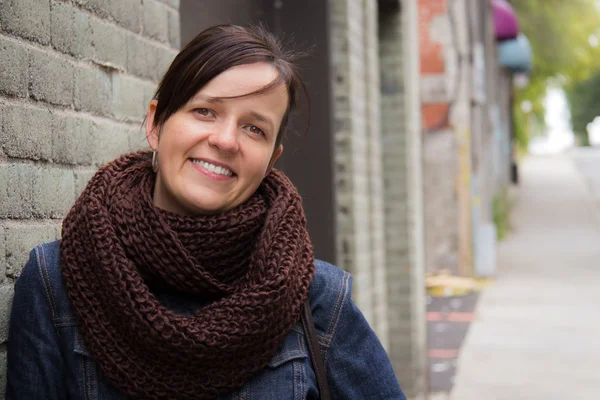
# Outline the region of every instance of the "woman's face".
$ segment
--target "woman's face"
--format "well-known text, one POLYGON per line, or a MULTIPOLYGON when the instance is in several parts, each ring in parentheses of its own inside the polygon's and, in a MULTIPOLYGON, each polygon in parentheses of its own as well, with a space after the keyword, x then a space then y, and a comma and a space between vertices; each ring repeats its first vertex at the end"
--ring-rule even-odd
POLYGON ((169 118, 159 129, 153 123, 157 103, 154 99, 149 106, 146 129, 149 144, 158 154, 159 164, 154 193, 154 202, 157 207, 183 215, 212 214, 229 210, 243 203, 253 194, 282 151, 282 146, 274 149, 278 131, 288 104, 287 90, 283 84, 263 94, 231 99, 224 98, 244 95, 261 89, 278 77, 278 71, 268 63, 255 63, 233 67, 223 72, 208 83, 186 104, 169 118))

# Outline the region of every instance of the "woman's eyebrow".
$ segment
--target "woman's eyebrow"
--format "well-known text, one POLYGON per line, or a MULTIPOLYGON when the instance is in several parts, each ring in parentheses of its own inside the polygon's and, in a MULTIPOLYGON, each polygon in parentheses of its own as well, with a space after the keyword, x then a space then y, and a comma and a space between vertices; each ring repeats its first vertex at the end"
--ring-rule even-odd
POLYGON ((205 101, 209 103, 223 103, 223 99, 219 97, 215 97, 202 94, 198 94, 192 98, 195 100, 205 101))

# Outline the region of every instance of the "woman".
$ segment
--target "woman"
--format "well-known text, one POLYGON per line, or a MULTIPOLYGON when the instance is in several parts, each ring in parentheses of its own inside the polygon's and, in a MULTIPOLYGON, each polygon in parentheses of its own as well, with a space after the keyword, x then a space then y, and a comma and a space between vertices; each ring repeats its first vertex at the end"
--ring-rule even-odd
POLYGON ((35 248, 16 283, 9 336, 7 399, 280 399, 320 398, 306 331, 299 322, 303 303, 309 299, 328 386, 334 399, 404 399, 386 353, 351 299, 349 274, 314 258, 300 199, 294 187, 281 172, 271 169, 282 152, 282 137, 302 83, 290 58, 266 30, 220 25, 204 31, 181 51, 166 73, 148 109, 145 132, 152 151, 127 154, 102 167, 90 181, 63 222, 62 240, 35 248))

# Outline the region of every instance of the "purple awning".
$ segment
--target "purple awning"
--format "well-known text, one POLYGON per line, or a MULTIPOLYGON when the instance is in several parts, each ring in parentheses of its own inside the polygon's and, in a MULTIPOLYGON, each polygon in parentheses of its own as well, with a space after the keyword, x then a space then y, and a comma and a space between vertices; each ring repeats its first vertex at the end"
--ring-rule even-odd
POLYGON ((492 0, 492 5, 494 13, 495 35, 497 40, 502 40, 513 39, 517 37, 519 31, 517 19, 516 15, 511 5, 506 0, 492 0))

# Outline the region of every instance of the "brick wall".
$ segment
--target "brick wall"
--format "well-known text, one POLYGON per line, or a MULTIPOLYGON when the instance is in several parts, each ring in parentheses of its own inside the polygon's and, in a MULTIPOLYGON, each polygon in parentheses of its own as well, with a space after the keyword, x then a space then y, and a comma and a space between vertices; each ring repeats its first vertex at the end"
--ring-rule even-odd
POLYGON ((479 4, 484 15, 483 24, 483 38, 486 73, 486 99, 489 115, 489 160, 491 173, 487 178, 492 196, 497 194, 509 184, 510 158, 510 145, 509 126, 511 109, 509 99, 510 91, 512 84, 510 73, 500 66, 498 60, 492 7, 488 4, 479 4))
POLYGON ((387 328, 385 290, 385 255, 383 239, 383 204, 379 115, 380 105, 377 44, 377 2, 373 0, 331 0, 331 42, 334 82, 335 170, 337 194, 337 243, 338 265, 354 275, 354 300, 387 347, 387 328))
POLYGON ((378 7, 375 1, 365 2, 365 46, 367 50, 366 67, 367 116, 368 154, 369 159, 367 168, 370 179, 369 195, 370 223, 370 230, 372 290, 373 323, 375 329, 385 347, 388 347, 389 339, 387 307, 386 274, 385 232, 384 209, 383 172, 381 130, 381 110, 380 67, 378 28, 378 7))
MULTIPOLYGON (((467 14, 467 7, 470 2, 466 0, 455 0, 449 4, 448 11, 452 13, 456 35, 456 40, 453 44, 454 64, 454 75, 461 77, 455 84, 457 94, 455 99, 455 103, 450 114, 450 122, 455 133, 458 152, 457 203, 459 256, 458 271, 461 276, 473 276, 473 207, 478 205, 473 196, 472 165, 472 159, 473 151, 478 151, 472 149, 472 115, 471 111, 473 72, 470 57, 472 48, 469 42, 469 18, 467 14)), ((484 156, 489 158, 489 153, 484 156)))
POLYGON ((437 273, 444 269, 454 274, 461 274, 461 234, 463 247, 468 238, 459 228, 460 220, 467 221, 462 217, 460 199, 466 197, 464 185, 461 180, 460 155, 460 147, 463 142, 459 137, 469 126, 468 114, 465 121, 464 113, 457 114, 457 110, 463 106, 458 96, 468 94, 468 88, 456 86, 470 77, 459 71, 460 38, 465 35, 463 27, 450 17, 450 5, 456 7, 457 1, 449 2, 445 0, 418 0, 419 12, 419 35, 421 67, 422 111, 422 121, 424 129, 423 144, 424 162, 423 166, 425 230, 425 265, 428 273, 437 273))
POLYGON ((421 155, 418 90, 418 67, 405 69, 406 65, 413 66, 414 57, 405 58, 404 54, 415 54, 418 47, 412 47, 417 36, 416 11, 416 1, 408 0, 390 10, 378 10, 378 2, 358 0, 331 0, 334 109, 335 165, 337 202, 338 264, 353 273, 355 278, 354 299, 384 343, 402 386, 411 399, 423 398, 425 387, 424 273, 422 260, 421 155), (407 36, 403 34, 407 25, 414 27, 414 34, 407 36), (411 11, 403 15, 399 9, 411 11))
POLYGON ((415 44, 418 35, 416 18, 416 1, 404 0, 400 10, 386 10, 380 14, 379 26, 382 105, 382 143, 385 214, 386 273, 389 329, 389 354, 399 380, 409 399, 421 399, 425 397, 426 363, 424 285, 422 220, 423 216, 422 207, 421 149, 420 108, 418 88, 418 60, 414 56, 419 49, 415 44))
POLYGON ((61 220, 98 166, 129 150, 147 147, 140 125, 158 81, 176 54, 179 46, 179 0, 8 0, 0 2, 0 344, 0 397, 4 392, 7 331, 14 282, 28 256, 29 251, 36 245, 59 237, 61 220))
POLYGON ((434 133, 424 135, 423 140, 424 197, 425 225, 425 264, 429 273, 437 273, 444 269, 458 274, 458 222, 456 210, 457 197, 458 156, 457 151, 456 136, 452 130, 445 129, 434 133))

